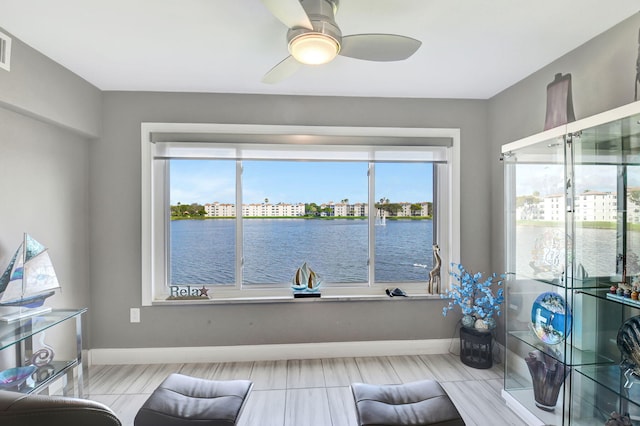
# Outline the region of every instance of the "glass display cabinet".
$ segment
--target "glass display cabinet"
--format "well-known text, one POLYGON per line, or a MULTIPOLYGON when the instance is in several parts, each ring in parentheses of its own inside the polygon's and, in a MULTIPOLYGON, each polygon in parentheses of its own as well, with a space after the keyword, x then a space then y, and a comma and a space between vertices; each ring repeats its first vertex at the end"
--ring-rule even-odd
POLYGON ((506 337, 505 375, 503 395, 508 405, 531 425, 604 425, 613 414, 628 416, 634 425, 640 425, 640 238, 640 101, 592 117, 570 123, 506 145, 502 148, 505 176, 505 245, 507 278, 505 315, 506 337))
POLYGON ((15 358, 6 369, 0 368, 0 390, 7 390, 24 393, 49 394, 49 386, 64 377, 64 384, 62 388, 63 395, 83 397, 82 323, 82 316, 88 308, 81 309, 54 309, 49 312, 28 317, 7 323, 0 323, 0 352, 11 351, 15 358), (73 344, 74 347, 64 349, 61 345, 56 345, 57 355, 53 348, 41 342, 38 346, 38 339, 44 339, 44 333, 54 329, 65 332, 63 336, 66 344, 73 344))

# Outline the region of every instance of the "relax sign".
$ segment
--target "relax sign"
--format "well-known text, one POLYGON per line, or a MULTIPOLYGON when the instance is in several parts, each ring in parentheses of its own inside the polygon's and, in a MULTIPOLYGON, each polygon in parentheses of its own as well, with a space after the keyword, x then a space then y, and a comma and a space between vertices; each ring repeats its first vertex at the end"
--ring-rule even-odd
POLYGON ((182 300, 205 299, 209 299, 208 292, 210 290, 203 286, 200 288, 188 286, 170 286, 170 296, 165 300, 182 300))

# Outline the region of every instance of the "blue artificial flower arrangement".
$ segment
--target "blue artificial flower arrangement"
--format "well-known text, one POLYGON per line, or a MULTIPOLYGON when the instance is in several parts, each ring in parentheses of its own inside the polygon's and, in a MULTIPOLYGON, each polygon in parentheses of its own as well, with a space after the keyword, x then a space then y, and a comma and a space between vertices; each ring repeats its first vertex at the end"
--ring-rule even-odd
POLYGON ((485 319, 492 318, 494 313, 499 316, 501 312, 499 307, 504 301, 503 288, 498 288, 496 295, 494 296, 492 285, 501 286, 506 276, 503 274, 499 275, 494 273, 483 279, 482 273, 477 273, 473 274, 469 272, 460 264, 451 263, 451 270, 450 274, 459 284, 452 284, 450 289, 440 296, 442 298, 450 298, 448 305, 443 308, 443 316, 446 316, 448 311, 452 310, 456 305, 460 306, 463 315, 473 316, 477 319, 485 319))

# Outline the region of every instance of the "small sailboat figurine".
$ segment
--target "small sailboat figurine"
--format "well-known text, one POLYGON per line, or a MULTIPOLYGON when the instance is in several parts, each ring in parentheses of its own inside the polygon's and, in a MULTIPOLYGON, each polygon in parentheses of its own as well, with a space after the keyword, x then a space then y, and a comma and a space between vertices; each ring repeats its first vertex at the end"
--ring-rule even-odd
POLYGON ((320 296, 319 289, 322 284, 322 280, 318 276, 312 269, 308 267, 306 261, 301 267, 297 269, 293 279, 291 288, 294 290, 294 297, 316 297, 320 296))
POLYGON ((42 307, 45 299, 53 295, 60 287, 50 258, 45 247, 25 232, 23 241, 18 248, 0 279, 0 320, 7 322, 28 316, 50 311, 52 309, 42 307))

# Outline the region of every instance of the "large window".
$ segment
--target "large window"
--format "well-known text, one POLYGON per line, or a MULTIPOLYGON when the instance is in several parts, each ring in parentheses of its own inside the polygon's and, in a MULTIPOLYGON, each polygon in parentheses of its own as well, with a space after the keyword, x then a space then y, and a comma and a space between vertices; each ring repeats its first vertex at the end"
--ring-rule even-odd
MULTIPOLYGON (((300 144, 301 135, 273 135, 274 126, 262 126, 265 134, 243 133, 243 126, 221 126, 226 130, 234 130, 232 138, 225 132, 176 132, 171 125, 165 130, 158 124, 143 124, 142 160, 143 214, 143 304, 161 303, 179 288, 204 288, 213 299, 288 297, 295 269, 305 262, 323 279, 323 296, 352 296, 384 293, 384 287, 399 286, 411 292, 426 292, 426 283, 433 264, 432 245, 438 243, 444 266, 458 254, 458 236, 454 194, 457 131, 443 130, 434 137, 424 128, 426 135, 416 136, 416 129, 384 129, 389 135, 380 135, 381 129, 357 129, 363 135, 339 135, 346 129, 324 128, 304 128, 321 133, 310 142, 300 144)), ((448 270, 443 268, 443 283, 448 270)))

